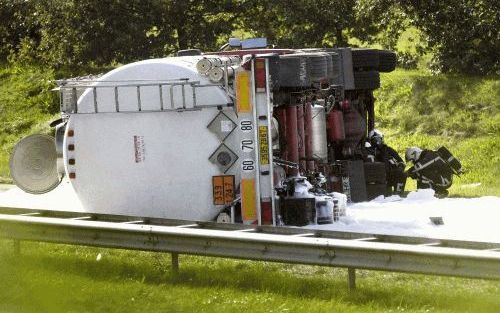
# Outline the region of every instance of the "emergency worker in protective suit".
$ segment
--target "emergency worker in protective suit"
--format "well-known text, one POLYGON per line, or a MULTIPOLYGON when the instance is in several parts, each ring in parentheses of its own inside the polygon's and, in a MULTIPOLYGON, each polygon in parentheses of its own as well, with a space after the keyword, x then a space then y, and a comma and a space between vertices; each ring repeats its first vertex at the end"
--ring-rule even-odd
POLYGON ((438 152, 430 150, 423 150, 417 147, 411 147, 406 150, 405 158, 407 162, 412 161, 414 165, 407 171, 408 176, 417 180, 417 189, 426 189, 431 188, 435 190, 437 196, 448 196, 448 189, 452 184, 453 172, 449 165, 442 159, 438 152))
POLYGON ((374 161, 378 162, 382 162, 385 164, 385 168, 387 180, 387 190, 388 194, 396 194, 403 195, 407 177, 404 171, 405 167, 405 163, 403 160, 395 150, 384 143, 383 134, 376 129, 373 130, 368 133, 369 148, 368 149, 370 154, 374 156, 374 161))

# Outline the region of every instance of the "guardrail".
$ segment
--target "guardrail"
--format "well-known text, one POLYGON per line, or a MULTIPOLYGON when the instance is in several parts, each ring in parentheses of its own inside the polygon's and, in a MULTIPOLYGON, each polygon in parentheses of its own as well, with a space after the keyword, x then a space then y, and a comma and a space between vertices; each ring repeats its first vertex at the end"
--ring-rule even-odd
POLYGON ((255 260, 328 266, 345 267, 349 269, 349 288, 355 288, 355 269, 378 270, 500 280, 500 243, 488 243, 446 240, 415 237, 376 235, 357 233, 320 231, 316 232, 310 230, 273 227, 250 228, 238 225, 159 219, 151 220, 133 217, 48 211, 9 209, 0 210, 0 237, 22 241, 22 240, 142 250, 172 253, 173 269, 178 268, 178 254, 189 254, 255 260), (470 248, 445 247, 441 245, 462 246, 470 248))

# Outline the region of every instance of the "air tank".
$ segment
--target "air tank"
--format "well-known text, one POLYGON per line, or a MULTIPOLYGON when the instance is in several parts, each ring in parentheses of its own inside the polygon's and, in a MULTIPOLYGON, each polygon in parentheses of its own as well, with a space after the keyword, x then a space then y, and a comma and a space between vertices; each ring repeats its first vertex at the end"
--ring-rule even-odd
POLYGON ((365 135, 366 131, 366 122, 358 111, 351 106, 346 110, 344 112, 344 122, 345 138, 343 150, 343 154, 346 156, 351 156, 354 152, 354 151, 365 135))
POLYGON ((318 105, 313 105, 311 109, 312 119, 312 143, 313 157, 318 160, 322 162, 326 162, 328 157, 327 138, 325 107, 318 105))
POLYGON ((342 111, 333 109, 328 115, 328 120, 327 118, 328 126, 328 141, 331 143, 338 143, 342 142, 345 138, 344 122, 343 115, 342 111))

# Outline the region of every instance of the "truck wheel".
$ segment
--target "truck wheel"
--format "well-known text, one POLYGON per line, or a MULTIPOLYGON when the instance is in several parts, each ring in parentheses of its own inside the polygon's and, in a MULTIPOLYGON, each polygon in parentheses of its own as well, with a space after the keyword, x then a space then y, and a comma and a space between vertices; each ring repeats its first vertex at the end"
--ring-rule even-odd
POLYGON ((354 85, 356 90, 371 90, 376 89, 380 87, 380 75, 378 71, 372 70, 370 71, 366 71, 354 72, 354 85))
POLYGON ((378 50, 374 49, 352 49, 352 60, 354 69, 377 69, 379 65, 379 54, 378 50))
POLYGON ((397 64, 397 56, 395 52, 388 50, 380 50, 379 53, 379 65, 378 70, 381 72, 390 72, 394 70, 397 64))
POLYGON ((300 88, 309 87, 311 84, 311 73, 310 68, 308 65, 308 59, 304 56, 296 54, 289 55, 280 56, 279 63, 279 86, 283 87, 294 88, 300 88))

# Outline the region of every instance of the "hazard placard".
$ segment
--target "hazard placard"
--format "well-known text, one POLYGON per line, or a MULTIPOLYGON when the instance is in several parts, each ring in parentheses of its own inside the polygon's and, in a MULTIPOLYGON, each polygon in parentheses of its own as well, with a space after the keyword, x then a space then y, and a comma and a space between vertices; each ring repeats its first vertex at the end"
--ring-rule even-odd
POLYGON ((241 198, 242 204, 242 218, 245 224, 251 224, 255 222, 257 218, 256 203, 256 192, 255 179, 241 179, 241 194, 242 200, 241 198))
POLYGON ((259 126, 259 135, 260 155, 260 161, 261 165, 268 165, 269 163, 269 147, 268 134, 268 130, 267 126, 259 126))
POLYGON ((213 200, 215 205, 228 205, 232 203, 234 199, 234 193, 235 177, 232 175, 223 175, 219 176, 212 176, 213 192, 213 200))

